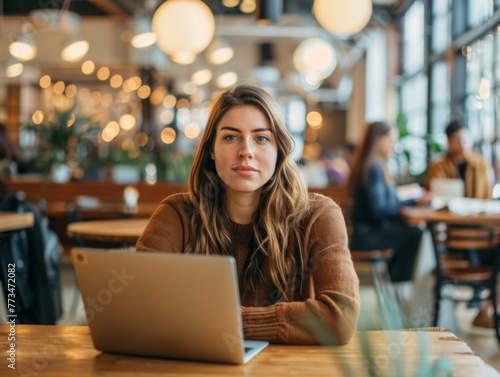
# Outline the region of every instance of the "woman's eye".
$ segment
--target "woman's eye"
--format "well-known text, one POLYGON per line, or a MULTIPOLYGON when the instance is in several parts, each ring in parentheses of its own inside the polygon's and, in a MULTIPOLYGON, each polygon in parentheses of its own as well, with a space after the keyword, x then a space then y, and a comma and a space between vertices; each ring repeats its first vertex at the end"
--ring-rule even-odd
POLYGON ((232 135, 226 135, 225 137, 224 135, 224 140, 226 140, 231 141, 236 140, 236 136, 232 135))
POLYGON ((257 141, 262 142, 269 141, 269 138, 265 136, 258 136, 257 139, 257 141))

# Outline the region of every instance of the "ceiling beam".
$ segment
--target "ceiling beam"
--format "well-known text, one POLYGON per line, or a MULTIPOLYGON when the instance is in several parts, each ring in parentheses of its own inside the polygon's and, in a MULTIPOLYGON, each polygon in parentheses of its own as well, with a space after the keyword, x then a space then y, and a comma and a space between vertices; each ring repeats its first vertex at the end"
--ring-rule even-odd
POLYGON ((124 16, 128 15, 128 13, 114 1, 104 0, 87 0, 95 6, 106 12, 110 15, 119 16, 124 16))

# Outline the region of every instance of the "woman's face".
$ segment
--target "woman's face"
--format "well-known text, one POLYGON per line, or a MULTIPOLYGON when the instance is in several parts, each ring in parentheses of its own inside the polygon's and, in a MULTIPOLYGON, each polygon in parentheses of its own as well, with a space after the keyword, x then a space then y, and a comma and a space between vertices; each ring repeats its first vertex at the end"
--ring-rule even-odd
POLYGON ((389 157, 392 153, 394 146, 395 141, 394 138, 395 138, 392 132, 388 132, 388 133, 380 137, 378 141, 378 150, 379 154, 383 157, 389 157))
POLYGON ((226 189, 237 193, 260 193, 261 188, 274 174, 278 154, 276 140, 265 116, 256 106, 241 106, 229 110, 222 118, 217 126, 213 152, 215 159, 216 172, 225 185, 226 189))
POLYGON ((472 138, 470 134, 464 129, 459 130, 450 135, 448 139, 448 154, 454 157, 459 157, 463 156, 471 150, 471 142, 472 138))

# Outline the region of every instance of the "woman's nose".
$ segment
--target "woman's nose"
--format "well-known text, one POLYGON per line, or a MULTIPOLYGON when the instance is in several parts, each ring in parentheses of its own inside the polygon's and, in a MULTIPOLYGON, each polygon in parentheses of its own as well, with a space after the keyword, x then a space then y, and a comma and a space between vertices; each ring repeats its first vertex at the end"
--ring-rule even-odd
POLYGON ((252 146, 250 141, 246 140, 241 143, 241 147, 238 154, 240 158, 253 158, 254 155, 253 146, 252 146))

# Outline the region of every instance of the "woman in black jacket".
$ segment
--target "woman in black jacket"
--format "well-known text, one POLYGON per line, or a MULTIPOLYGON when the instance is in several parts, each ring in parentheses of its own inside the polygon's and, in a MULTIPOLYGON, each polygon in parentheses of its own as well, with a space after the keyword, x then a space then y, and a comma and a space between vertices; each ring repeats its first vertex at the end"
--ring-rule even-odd
MULTIPOLYGON (((403 202, 398 199, 394 182, 387 168, 387 161, 393 150, 394 138, 394 132, 386 122, 376 122, 368 125, 363 141, 355 151, 352 169, 349 181, 349 191, 353 199, 351 248, 357 250, 394 249, 394 254, 389 262, 388 269, 392 282, 401 282, 411 280, 414 266, 422 232, 418 227, 413 227, 408 225, 399 218, 400 206, 416 204, 415 199, 403 202)), ((424 203, 430 200, 429 195, 425 195, 417 202, 424 203)))

